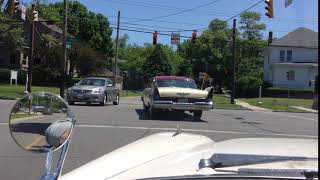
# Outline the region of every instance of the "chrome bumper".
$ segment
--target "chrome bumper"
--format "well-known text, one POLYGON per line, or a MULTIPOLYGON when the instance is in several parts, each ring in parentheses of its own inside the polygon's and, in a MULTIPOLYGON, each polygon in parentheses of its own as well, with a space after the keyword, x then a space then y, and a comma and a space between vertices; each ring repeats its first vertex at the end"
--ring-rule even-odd
POLYGON ((166 109, 186 110, 209 110, 215 108, 213 107, 213 103, 212 101, 208 102, 203 102, 185 103, 181 103, 170 101, 166 101, 156 100, 158 101, 153 101, 153 108, 166 109))

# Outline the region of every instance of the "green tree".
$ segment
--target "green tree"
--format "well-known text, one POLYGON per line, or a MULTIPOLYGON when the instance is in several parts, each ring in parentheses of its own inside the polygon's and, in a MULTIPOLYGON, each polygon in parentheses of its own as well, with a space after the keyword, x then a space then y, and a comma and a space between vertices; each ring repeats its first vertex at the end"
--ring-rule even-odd
POLYGON ((261 31, 266 29, 266 25, 262 23, 257 23, 261 20, 261 16, 259 13, 252 11, 248 11, 243 13, 240 15, 240 30, 243 30, 243 38, 251 40, 257 38, 261 38, 262 36, 262 35, 261 31))
POLYGON ((26 40, 23 35, 23 26, 19 23, 11 22, 15 19, 13 19, 7 15, 2 12, 0 12, 0 40, 5 42, 9 49, 15 52, 17 48, 21 46, 26 45, 26 40))
MULTIPOLYGON (((68 20, 68 33, 73 35, 80 39, 81 43, 76 47, 69 51, 69 58, 71 61, 71 66, 70 73, 75 68, 80 71, 80 75, 85 75, 92 71, 92 69, 97 68, 111 68, 113 54, 112 41, 111 37, 112 33, 112 29, 110 28, 108 18, 99 13, 95 13, 88 10, 84 5, 77 1, 69 1, 68 20), (85 54, 90 52, 92 56, 86 58, 89 58, 88 62, 84 62, 85 54), (87 70, 81 65, 86 64, 87 70), (76 58, 74 57, 82 57, 82 59, 76 58), (100 57, 98 58, 93 58, 91 57, 100 57)), ((39 12, 39 16, 49 21, 54 21, 54 23, 60 27, 62 27, 63 17, 63 3, 61 2, 47 4, 42 2, 43 3, 38 3, 37 8, 39 12)))
POLYGON ((236 61, 237 59, 236 88, 236 96, 256 96, 259 86, 263 84, 263 51, 268 43, 264 40, 262 40, 262 30, 265 30, 266 26, 265 24, 259 22, 261 18, 259 13, 253 12, 244 12, 240 17, 240 28, 242 31, 242 39, 237 40, 237 54, 236 61))
POLYGON ((144 78, 145 82, 148 82, 149 79, 155 76, 160 75, 171 75, 172 69, 172 67, 170 61, 169 61, 167 56, 164 51, 162 45, 158 44, 154 47, 154 49, 152 53, 143 65, 144 78))

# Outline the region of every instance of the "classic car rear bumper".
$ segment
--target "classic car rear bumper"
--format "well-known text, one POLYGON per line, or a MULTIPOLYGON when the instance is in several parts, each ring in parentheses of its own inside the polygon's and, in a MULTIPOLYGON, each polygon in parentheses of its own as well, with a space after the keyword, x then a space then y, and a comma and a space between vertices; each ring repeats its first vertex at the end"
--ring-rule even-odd
POLYGON ((169 109, 186 110, 208 110, 213 109, 213 103, 212 101, 208 102, 202 102, 184 103, 176 102, 165 100, 154 100, 153 103, 153 108, 165 109, 169 109))

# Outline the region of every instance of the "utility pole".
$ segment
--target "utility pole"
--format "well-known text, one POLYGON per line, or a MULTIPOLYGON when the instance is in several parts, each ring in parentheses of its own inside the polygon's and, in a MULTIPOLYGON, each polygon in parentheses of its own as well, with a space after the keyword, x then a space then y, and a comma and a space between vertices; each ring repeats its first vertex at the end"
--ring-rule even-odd
POLYGON ((118 49, 119 41, 118 43, 119 37, 119 33, 120 17, 120 11, 118 11, 118 16, 117 27, 116 42, 116 49, 115 64, 115 72, 114 70, 115 82, 114 82, 116 85, 117 81, 117 77, 118 71, 117 73, 118 63, 118 49))
POLYGON ((232 53, 233 67, 232 80, 233 78, 232 83, 231 101, 231 105, 232 104, 236 103, 234 102, 235 96, 235 75, 236 73, 235 68, 236 70, 235 65, 235 41, 236 25, 236 19, 233 19, 233 32, 232 39, 233 39, 232 43, 233 41, 232 46, 232 53))
POLYGON ((29 52, 28 72, 28 76, 27 89, 28 93, 31 93, 32 91, 32 72, 33 62, 34 54, 33 56, 34 46, 34 29, 35 31, 34 25, 35 21, 34 17, 34 13, 33 15, 35 9, 34 4, 32 4, 30 16, 29 21, 30 19, 30 35, 29 52))
POLYGON ((64 16, 63 29, 62 46, 62 51, 61 68, 61 80, 60 91, 60 95, 63 99, 64 97, 65 86, 66 74, 65 70, 66 71, 67 53, 66 45, 67 41, 67 19, 68 1, 66 0, 64 0, 64 16))

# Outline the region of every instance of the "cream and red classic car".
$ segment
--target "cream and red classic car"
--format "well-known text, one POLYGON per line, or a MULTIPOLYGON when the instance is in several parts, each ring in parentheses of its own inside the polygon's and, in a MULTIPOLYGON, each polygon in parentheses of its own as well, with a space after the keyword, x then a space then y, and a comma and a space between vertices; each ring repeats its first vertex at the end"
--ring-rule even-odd
POLYGON ((161 110, 170 110, 189 111, 193 114, 196 119, 200 119, 202 115, 202 111, 207 110, 213 109, 213 88, 211 87, 207 88, 203 90, 198 89, 196 84, 193 79, 188 77, 174 76, 157 76, 152 79, 152 82, 148 86, 148 87, 144 89, 142 97, 143 106, 146 113, 149 117, 154 117, 156 111, 161 110))

